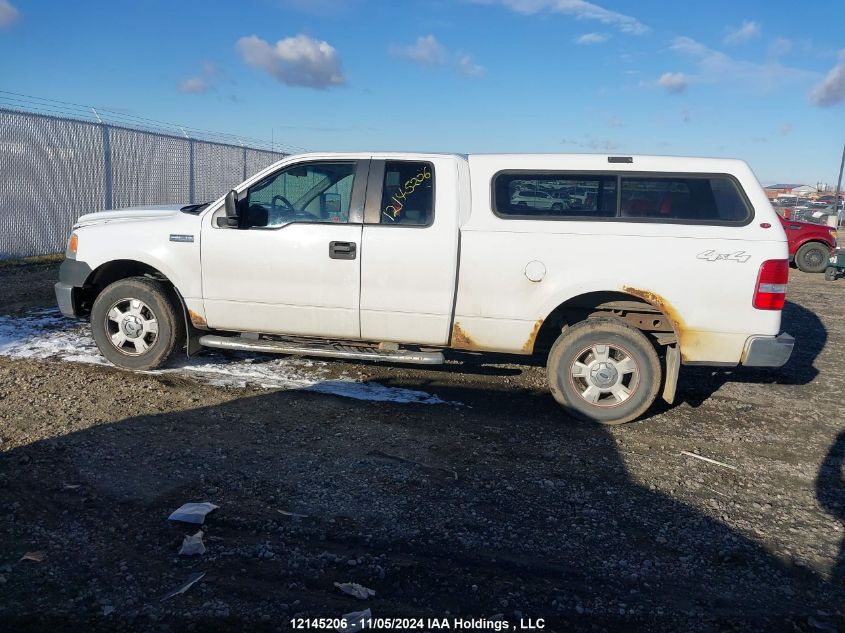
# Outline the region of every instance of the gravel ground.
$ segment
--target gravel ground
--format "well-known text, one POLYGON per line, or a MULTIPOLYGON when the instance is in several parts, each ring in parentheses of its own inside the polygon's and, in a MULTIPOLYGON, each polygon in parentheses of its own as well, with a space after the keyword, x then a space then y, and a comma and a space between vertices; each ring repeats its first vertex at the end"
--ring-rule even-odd
MULTIPOLYGON (((180 371, 137 375, 92 363, 0 357, 0 630, 15 630, 287 630, 292 617, 335 617, 370 607, 374 617, 503 618, 514 628, 523 620, 544 618, 547 630, 733 630, 845 631, 845 514, 842 350, 845 340, 842 306, 845 284, 793 271, 784 327, 799 340, 793 358, 781 371, 683 369, 676 406, 657 406, 648 419, 622 427, 601 428, 568 420, 547 394, 543 366, 510 364, 466 355, 438 370, 324 362, 313 366, 315 383, 347 375, 372 385, 421 391, 438 396, 429 403, 362 400, 300 390, 218 386, 180 371), (219 504, 203 526, 206 554, 178 557, 179 544, 197 527, 167 521, 169 513, 188 500, 219 504), (333 583, 356 582, 376 592, 366 601, 343 594, 333 583), (206 574, 182 595, 161 599, 197 571, 206 574), (729 468, 685 456, 680 451, 694 452, 735 467, 729 468), (42 562, 19 560, 26 552, 44 552, 42 562)), ((24 316, 51 305, 55 263, 0 268, 0 315, 24 316)))

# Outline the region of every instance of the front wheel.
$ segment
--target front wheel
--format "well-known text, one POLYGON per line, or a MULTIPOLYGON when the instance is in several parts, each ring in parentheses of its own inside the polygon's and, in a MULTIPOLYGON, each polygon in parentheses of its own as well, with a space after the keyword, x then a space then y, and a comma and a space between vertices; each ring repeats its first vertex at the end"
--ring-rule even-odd
POLYGON ((824 244, 820 242, 808 242, 799 248, 795 256, 795 262, 798 268, 803 272, 818 273, 824 272, 828 264, 830 249, 824 244))
POLYGON ((582 419, 612 425, 630 422, 645 413, 657 397, 662 375, 660 362, 654 347, 642 332, 614 319, 598 318, 584 321, 566 329, 558 338, 550 352, 547 365, 550 388, 555 399, 569 414, 582 419))
POLYGON ((143 277, 134 277, 117 281, 108 286, 99 294, 92 307, 91 322, 93 337, 101 353, 111 362, 120 367, 137 370, 149 370, 163 365, 175 352, 180 341, 184 340, 184 321, 177 307, 173 292, 162 282, 143 277))

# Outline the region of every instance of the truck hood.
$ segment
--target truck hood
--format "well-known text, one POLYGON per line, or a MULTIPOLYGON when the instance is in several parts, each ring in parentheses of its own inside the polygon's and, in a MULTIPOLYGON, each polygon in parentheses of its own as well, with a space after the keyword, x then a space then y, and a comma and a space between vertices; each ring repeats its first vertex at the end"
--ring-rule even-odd
POLYGON ((801 230, 810 231, 817 231, 827 233, 832 230, 836 230, 835 227, 827 226, 829 225, 811 222, 794 220, 786 220, 784 226, 795 225, 800 225, 801 230))
POLYGON ((156 219, 164 219, 178 214, 183 205, 176 204, 174 205, 160 205, 129 207, 129 208, 114 210, 107 210, 99 212, 91 213, 80 216, 74 226, 74 228, 118 221, 122 222, 126 221, 156 219))

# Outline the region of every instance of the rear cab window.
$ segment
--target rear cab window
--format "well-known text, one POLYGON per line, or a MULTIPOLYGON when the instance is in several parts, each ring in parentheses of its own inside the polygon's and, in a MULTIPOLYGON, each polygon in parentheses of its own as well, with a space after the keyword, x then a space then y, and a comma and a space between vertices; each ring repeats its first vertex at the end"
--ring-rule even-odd
POLYGON ((589 220, 744 225, 752 220, 753 209, 735 178, 726 174, 694 174, 586 173, 507 171, 494 175, 492 187, 494 213, 503 219, 589 220))

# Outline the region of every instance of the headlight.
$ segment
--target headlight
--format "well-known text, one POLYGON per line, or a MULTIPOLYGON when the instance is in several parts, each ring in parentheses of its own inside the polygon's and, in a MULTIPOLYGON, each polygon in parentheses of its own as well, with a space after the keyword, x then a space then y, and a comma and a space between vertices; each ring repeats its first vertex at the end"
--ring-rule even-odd
POLYGON ((78 235, 74 233, 70 236, 67 247, 66 255, 76 255, 78 247, 78 235))

